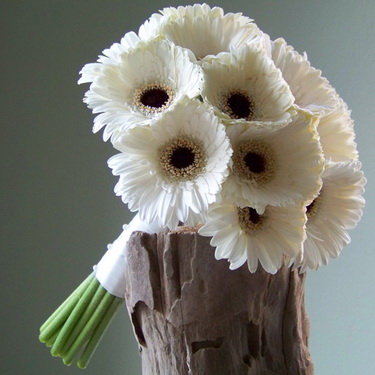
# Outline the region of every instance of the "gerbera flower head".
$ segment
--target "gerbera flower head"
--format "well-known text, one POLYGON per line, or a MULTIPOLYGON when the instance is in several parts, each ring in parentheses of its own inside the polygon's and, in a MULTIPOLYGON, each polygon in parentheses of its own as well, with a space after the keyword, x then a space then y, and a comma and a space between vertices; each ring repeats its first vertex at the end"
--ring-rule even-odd
POLYGON ((284 124, 290 121, 293 108, 294 98, 287 84, 272 61, 263 50, 249 46, 245 46, 229 54, 223 54, 212 60, 203 63, 202 67, 204 72, 204 85, 202 91, 202 95, 206 101, 213 105, 217 109, 217 113, 226 124, 234 124, 240 122, 248 121, 278 124, 284 124))
POLYGON ((255 208, 261 215, 267 205, 280 206, 295 204, 302 204, 308 199, 312 200, 319 192, 321 185, 321 176, 324 161, 315 126, 316 118, 301 113, 291 123, 276 130, 266 126, 258 127, 245 124, 227 127, 227 132, 233 148, 233 162, 230 169, 230 174, 223 186, 223 195, 230 197, 239 207, 250 206, 255 208))
POLYGON ((193 55, 186 50, 180 48, 165 40, 154 39, 147 42, 141 41, 133 48, 117 56, 115 62, 111 59, 95 65, 90 73, 91 66, 83 70, 84 77, 83 81, 92 80, 90 88, 85 97, 85 101, 94 113, 101 113, 95 117, 93 131, 96 132, 105 126, 103 136, 106 141, 116 132, 120 132, 136 126, 149 125, 154 120, 180 100, 182 96, 195 97, 200 93, 201 79, 201 68, 195 64, 193 55))
POLYGON ((347 162, 353 160, 358 160, 358 155, 357 146, 355 140, 354 123, 351 118, 351 114, 345 102, 341 99, 339 99, 339 104, 333 112, 321 117, 317 129, 320 137, 320 141, 326 158, 336 162, 344 161, 347 162))
POLYGON ((300 259, 295 261, 295 266, 300 267, 302 273, 308 268, 316 270, 321 266, 327 264, 330 258, 336 258, 341 252, 343 247, 351 241, 347 230, 354 229, 362 216, 362 212, 365 202, 363 196, 366 180, 361 169, 361 163, 357 161, 334 163, 329 161, 322 176, 323 181, 323 185, 319 194, 316 198, 307 205, 306 210, 307 216, 306 233, 307 237, 303 245, 303 251, 300 255, 300 259))
POLYGON ((171 7, 165 8, 161 11, 162 17, 159 13, 154 15, 139 29, 139 34, 142 39, 146 39, 160 35, 178 45, 192 51, 198 60, 217 55, 222 52, 229 52, 245 44, 257 43, 258 39, 262 34, 256 25, 249 18, 244 16, 240 13, 230 13, 224 14, 223 9, 218 7, 211 8, 208 4, 196 4, 192 6, 181 6, 177 8, 171 7))
POLYGON ((122 195, 122 200, 129 205, 131 211, 139 211, 141 220, 151 223, 155 220, 171 229, 176 227, 180 222, 196 224, 197 216, 202 214, 208 209, 208 205, 214 202, 228 173, 228 165, 232 151, 224 127, 206 104, 202 103, 198 100, 189 100, 185 99, 176 104, 173 110, 167 112, 150 127, 136 127, 118 137, 114 145, 121 153, 111 158, 108 163, 115 175, 119 175, 120 179, 115 188, 116 195, 122 195))
MULTIPOLYGON (((326 78, 322 77, 320 70, 313 68, 307 58, 306 54, 302 55, 295 51, 293 47, 287 44, 284 39, 280 38, 270 42, 270 54, 276 66, 281 72, 283 77, 289 86, 295 98, 295 104, 300 108, 317 115, 326 114, 332 111, 337 106, 338 100, 338 95, 326 78)), ((262 41, 267 40, 265 35, 262 41)))
POLYGON ((302 243, 305 237, 304 225, 307 219, 302 206, 277 207, 267 206, 263 214, 259 214, 253 207, 239 207, 224 199, 222 203, 213 205, 209 208, 207 222, 197 231, 200 235, 213 237, 210 242, 212 246, 216 247, 215 254, 216 259, 227 259, 230 263, 230 269, 240 268, 246 261, 250 272, 255 273, 259 262, 266 272, 274 274, 284 265, 284 257, 288 257, 292 254, 298 254, 301 250, 302 243))

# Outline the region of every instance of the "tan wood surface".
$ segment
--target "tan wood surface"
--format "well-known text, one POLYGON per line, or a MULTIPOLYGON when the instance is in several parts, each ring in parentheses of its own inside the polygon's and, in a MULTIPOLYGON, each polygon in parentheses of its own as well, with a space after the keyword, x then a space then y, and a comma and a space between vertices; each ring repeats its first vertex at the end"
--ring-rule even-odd
POLYGON ((136 231, 131 237, 126 274, 127 284, 126 301, 136 337, 140 346, 143 374, 150 375, 313 375, 313 366, 308 349, 309 322, 304 309, 304 275, 284 267, 275 275, 271 275, 259 268, 255 275, 249 272, 246 265, 235 271, 229 270, 227 261, 214 259, 214 250, 209 243, 209 238, 201 237, 193 230, 188 229, 178 232, 169 232, 152 235, 136 231))

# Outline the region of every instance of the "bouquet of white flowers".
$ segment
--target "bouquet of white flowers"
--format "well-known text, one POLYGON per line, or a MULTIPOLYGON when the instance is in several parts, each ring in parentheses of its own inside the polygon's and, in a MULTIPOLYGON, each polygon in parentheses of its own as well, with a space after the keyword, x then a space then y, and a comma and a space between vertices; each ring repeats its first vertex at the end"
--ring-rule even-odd
POLYGON ((149 18, 140 28, 138 34, 130 32, 104 52, 96 62, 83 66, 79 83, 91 83, 84 100, 96 115, 93 132, 103 129, 104 141, 110 140, 119 153, 109 159, 108 165, 119 179, 114 191, 136 216, 94 268, 94 272, 48 320, 41 328, 40 340, 52 347, 51 354, 61 356, 68 365, 83 350, 78 365, 84 368, 115 312, 124 300, 124 275, 126 244, 131 233, 136 230, 152 233, 176 229, 180 224, 199 227, 198 234, 210 237, 217 259, 228 259, 230 269, 237 269, 246 263, 252 274, 259 266, 273 275, 285 264, 301 270, 317 269, 339 255, 344 245, 349 243, 348 229, 354 228, 361 217, 364 204, 363 193, 366 181, 359 163, 352 118, 347 106, 320 71, 311 66, 306 55, 297 53, 284 39, 271 40, 251 19, 240 14, 224 13, 221 8, 198 4, 191 6, 165 9, 149 18))

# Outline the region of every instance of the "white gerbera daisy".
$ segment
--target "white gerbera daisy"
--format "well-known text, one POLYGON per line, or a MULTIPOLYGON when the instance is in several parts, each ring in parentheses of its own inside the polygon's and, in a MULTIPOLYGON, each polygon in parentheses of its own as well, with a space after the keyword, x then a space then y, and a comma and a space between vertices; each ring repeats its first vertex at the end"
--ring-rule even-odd
POLYGON ((194 4, 196 5, 175 8, 171 7, 165 8, 161 11, 162 17, 158 14, 153 15, 139 30, 139 34, 142 39, 146 39, 160 35, 165 38, 182 47, 187 48, 193 52, 198 60, 224 52, 228 52, 245 44, 256 43, 262 34, 256 25, 249 18, 244 16, 240 13, 230 13, 224 14, 223 9, 218 7, 211 8, 208 4, 194 4))
MULTIPOLYGON (((302 55, 298 53, 281 38, 271 42, 271 49, 270 53, 272 58, 275 63, 276 67, 280 69, 283 77, 288 84, 295 98, 295 104, 301 108, 308 111, 313 114, 329 113, 337 106, 338 96, 336 92, 330 84, 327 79, 321 76, 321 71, 312 67, 307 58, 306 54, 302 55)), ((262 40, 267 40, 266 35, 262 40)))
POLYGON ((323 185, 319 195, 306 207, 307 217, 306 232, 307 236, 303 246, 303 252, 301 253, 300 260, 295 260, 295 266, 300 267, 302 273, 308 268, 317 270, 320 266, 328 264, 329 258, 335 258, 341 253, 343 246, 347 245, 350 241, 348 230, 354 228, 361 218, 363 209, 365 202, 363 196, 366 180, 361 169, 361 164, 359 161, 344 162, 336 163, 329 162, 322 176, 323 181, 323 185))
POLYGON ((90 63, 85 65, 80 72, 81 77, 78 81, 79 84, 92 82, 99 76, 103 75, 103 65, 116 65, 120 63, 122 54, 127 53, 132 49, 136 47, 140 41, 140 38, 133 32, 129 32, 121 39, 120 43, 114 43, 110 48, 106 49, 102 52, 103 54, 98 57, 97 63, 90 63))
POLYGON ((90 89, 86 94, 85 101, 94 113, 100 113, 94 120, 94 133, 106 126, 103 136, 107 141, 116 131, 122 131, 138 125, 147 125, 178 101, 184 95, 194 97, 200 94, 200 88, 202 79, 200 67, 193 62, 194 58, 191 53, 166 41, 156 39, 146 42, 139 42, 136 47, 102 62, 83 70, 82 82, 92 81, 90 89))
POLYGON ((261 214, 267 205, 280 206, 303 203, 307 200, 312 200, 319 192, 321 185, 321 175, 324 161, 315 126, 317 119, 302 112, 293 122, 277 130, 267 130, 269 127, 257 127, 246 124, 228 127, 227 132, 233 148, 233 162, 231 168, 231 172, 223 186, 223 194, 229 197, 239 206, 250 206, 254 208, 261 214))
POLYGON ((115 188, 116 195, 121 195, 124 202, 129 204, 129 210, 134 211, 139 210, 141 220, 151 223, 156 220, 172 229, 176 227, 179 221, 192 225, 196 223, 196 216, 208 210, 208 205, 214 202, 224 180, 228 173, 227 166, 232 152, 224 127, 206 104, 202 104, 199 100, 186 100, 177 103, 173 110, 167 112, 150 127, 137 127, 120 136, 113 145, 123 153, 114 156, 109 161, 109 165, 120 178, 115 188))
POLYGON ((317 128, 320 138, 320 140, 326 159, 330 159, 335 162, 343 161, 358 160, 358 154, 357 147, 355 140, 354 124, 351 118, 351 114, 347 107, 346 103, 341 99, 339 101, 339 106, 332 112, 325 116, 321 117, 317 128))
POLYGON ((201 95, 218 110, 218 115, 228 124, 247 121, 270 122, 274 124, 284 124, 290 121, 294 99, 289 87, 272 61, 263 50, 257 49, 251 46, 245 46, 235 51, 231 54, 222 54, 215 59, 203 63, 202 67, 204 72, 204 84, 201 95))
POLYGON ((226 258, 230 263, 230 269, 237 269, 247 261, 249 270, 253 273, 257 270, 258 260, 267 273, 275 274, 282 266, 285 258, 293 254, 297 254, 301 251, 302 243, 305 237, 304 227, 306 220, 303 206, 275 207, 267 206, 263 214, 259 215, 253 207, 239 207, 227 201, 220 204, 213 204, 208 213, 208 218, 205 224, 199 229, 198 233, 204 236, 212 236, 211 245, 216 247, 215 254, 216 259, 226 258))

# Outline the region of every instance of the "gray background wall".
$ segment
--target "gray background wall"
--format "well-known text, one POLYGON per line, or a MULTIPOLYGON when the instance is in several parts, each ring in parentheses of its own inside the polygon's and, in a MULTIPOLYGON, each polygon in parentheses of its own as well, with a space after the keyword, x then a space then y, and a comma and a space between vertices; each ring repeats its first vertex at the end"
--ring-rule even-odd
MULTIPOLYGON (((165 6, 191 4, 183 1, 140 0, 136 1, 98 0, 3 0, 0 4, 0 109, 1 217, 0 221, 1 271, 0 311, 1 345, 0 375, 41 374, 140 375, 140 361, 126 312, 122 311, 116 318, 90 365, 84 372, 75 367, 65 367, 60 360, 51 357, 46 347, 38 343, 38 327, 48 315, 91 270, 109 243, 119 234, 122 225, 131 217, 125 207, 112 191, 116 181, 105 164, 114 151, 111 146, 102 142, 101 135, 91 134, 92 114, 81 101, 86 87, 77 86, 78 72, 85 63, 94 61, 102 50, 121 38, 125 32, 138 29, 139 25, 154 12, 165 6)), ((372 0, 218 0, 209 3, 233 12, 241 11, 255 20, 259 27, 274 38, 282 36, 300 52, 307 51, 313 66, 320 68, 353 110, 359 151, 368 182, 366 195, 367 205, 362 222, 352 234, 352 244, 346 248, 340 258, 318 271, 309 273, 306 289, 306 304, 311 323, 310 347, 317 375, 333 375, 374 374, 375 356, 373 341, 375 309, 374 294, 375 277, 374 212, 374 85, 375 35, 373 23, 375 4, 372 0)))

